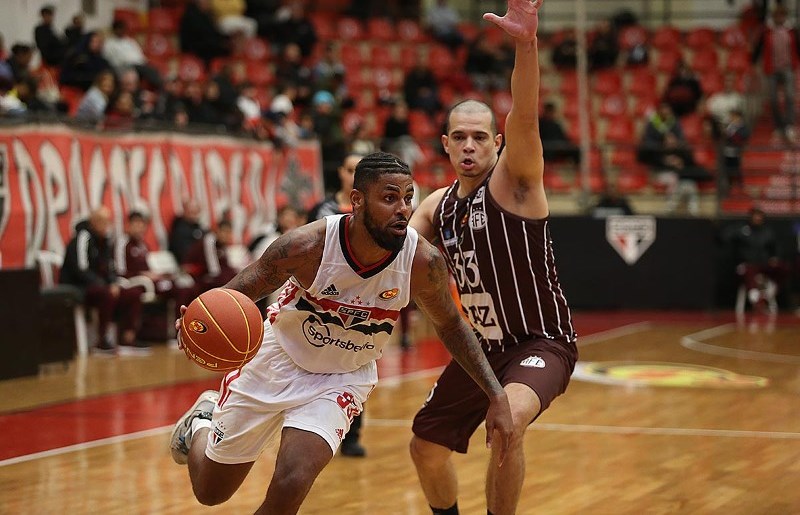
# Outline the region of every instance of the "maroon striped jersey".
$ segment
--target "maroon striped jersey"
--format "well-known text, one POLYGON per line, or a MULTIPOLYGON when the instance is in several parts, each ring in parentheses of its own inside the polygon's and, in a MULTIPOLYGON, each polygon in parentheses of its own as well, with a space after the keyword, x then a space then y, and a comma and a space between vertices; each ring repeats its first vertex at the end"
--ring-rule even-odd
POLYGON ((456 281, 462 305, 479 339, 486 349, 502 349, 533 338, 548 338, 573 348, 577 336, 573 328, 570 310, 560 285, 555 265, 547 218, 539 220, 526 219, 509 213, 501 208, 489 194, 488 178, 466 198, 457 198, 458 180, 447 189, 435 211, 433 225, 449 267, 456 281))

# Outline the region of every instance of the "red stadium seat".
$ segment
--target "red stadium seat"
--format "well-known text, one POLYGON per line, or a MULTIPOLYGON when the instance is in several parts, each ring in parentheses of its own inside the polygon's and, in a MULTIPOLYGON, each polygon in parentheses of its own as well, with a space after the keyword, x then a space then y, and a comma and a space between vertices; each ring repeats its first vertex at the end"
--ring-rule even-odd
POLYGON ((387 42, 396 40, 397 36, 395 28, 392 22, 390 22, 387 18, 377 17, 372 17, 367 22, 367 29, 368 39, 387 42))
POLYGON ((275 77, 270 65, 263 63, 252 61, 246 63, 246 76, 248 81, 258 87, 264 87, 272 85, 275 81, 275 77))
POLYGON ((619 73, 615 71, 604 71, 596 74, 593 79, 593 84, 592 88, 595 93, 603 95, 608 95, 620 92, 622 88, 622 79, 619 73))
POLYGON ((561 82, 560 80, 559 91, 563 96, 568 97, 576 98, 578 90, 578 83, 577 74, 573 72, 564 72, 560 74, 561 82))
POLYGON ((143 50, 148 59, 164 59, 172 57, 177 54, 177 50, 173 37, 159 33, 149 33, 146 37, 143 50))
POLYGON ((336 16, 322 11, 315 11, 308 14, 308 16, 314 28, 316 34, 322 41, 328 41, 336 38, 337 34, 335 26, 336 16))
POLYGON ((679 49, 681 42, 681 34, 679 30, 673 27, 667 26, 663 26, 655 31, 651 40, 651 43, 653 47, 661 51, 674 51, 679 49))
POLYGON ((370 58, 373 66, 394 67, 398 63, 392 48, 385 44, 374 44, 370 46, 370 58))
POLYGON ((605 133, 605 141, 608 143, 614 143, 624 145, 629 145, 633 142, 636 141, 633 121, 628 116, 622 116, 609 120, 605 133))
POLYGON ((552 166, 547 166, 546 162, 543 177, 544 186, 548 191, 561 192, 566 192, 572 189, 572 185, 560 174, 558 169, 552 166))
POLYGON ((633 165, 629 168, 621 169, 617 177, 616 187, 618 192, 624 194, 638 193, 647 188, 649 181, 649 176, 646 169, 634 161, 633 165))
POLYGON ((133 34, 141 32, 143 28, 142 15, 138 12, 134 10, 117 8, 114 11, 113 19, 124 21, 130 34, 133 34))
POLYGON ((715 44, 717 36, 715 31, 713 29, 706 27, 699 27, 690 30, 686 36, 686 43, 688 47, 694 50, 706 49, 711 47, 715 44))
POLYGON ((655 66, 656 70, 669 75, 673 74, 679 64, 682 60, 682 55, 680 51, 666 51, 666 50, 659 53, 655 66))
POLYGON ((439 135, 439 132, 435 125, 432 121, 428 114, 422 111, 414 110, 409 111, 409 133, 414 138, 422 140, 429 140, 439 135))
POLYGON ((400 81, 395 74, 393 69, 380 67, 372 69, 371 74, 374 86, 380 90, 396 91, 400 86, 400 81))
POLYGON ((610 164, 615 167, 622 168, 633 168, 637 163, 636 154, 635 150, 628 148, 614 148, 611 153, 610 160, 610 164))
POLYGON ((725 67, 727 71, 739 73, 744 73, 749 71, 752 66, 749 53, 745 47, 740 49, 731 50, 728 55, 725 67))
POLYGON ((398 22, 396 28, 399 39, 405 42, 412 43, 419 43, 425 41, 426 37, 417 22, 409 19, 404 19, 399 21, 398 22))
POLYGON ((162 8, 153 7, 148 11, 148 30, 153 33, 173 35, 177 32, 179 25, 180 13, 174 9, 162 8))
POLYGON ((599 112, 600 116, 607 118, 615 118, 627 114, 628 108, 626 96, 620 93, 605 95, 601 101, 599 112))
POLYGON ((623 50, 629 50, 638 45, 643 45, 647 43, 648 39, 648 32, 644 27, 637 25, 623 27, 618 36, 618 45, 623 50))
POLYGON ((249 61, 254 61, 263 62, 268 60, 270 56, 270 47, 263 39, 256 37, 245 40, 242 46, 242 54, 245 59, 249 61))
POLYGON ((638 97, 634 105, 633 111, 632 115, 638 119, 643 119, 656 109, 660 100, 656 91, 652 91, 650 96, 644 96, 638 97))
POLYGON ((468 43, 472 41, 480 34, 480 29, 475 25, 469 22, 461 22, 458 26, 458 29, 468 43))
POLYGON ((715 150, 713 147, 706 145, 697 146, 693 151, 693 156, 696 163, 710 170, 715 170, 718 168, 717 163, 717 158, 715 150))
POLYGON ((364 123, 364 119, 362 115, 356 111, 352 110, 347 112, 346 112, 342 118, 342 128, 346 134, 352 134, 356 128, 364 123))
POLYGON ((704 133, 703 120, 698 114, 694 113, 685 116, 680 119, 680 124, 685 138, 689 143, 696 144, 702 142, 704 133))
POLYGON ((722 75, 715 69, 701 74, 700 79, 701 87, 705 95, 710 95, 722 91, 724 88, 724 80, 722 75))
POLYGON ((359 43, 344 42, 340 45, 339 54, 342 64, 348 69, 355 67, 359 67, 364 63, 364 59, 361 47, 359 43))
POLYGON ((357 19, 349 17, 339 18, 337 25, 337 31, 339 39, 346 41, 358 41, 364 38, 361 24, 357 19))
POLYGON ((418 56, 418 50, 416 46, 410 45, 405 45, 400 47, 400 65, 403 70, 407 71, 415 65, 419 59, 418 56))
POLYGON ((716 70, 718 67, 718 58, 716 50, 712 47, 709 47, 701 50, 698 50, 693 54, 691 62, 691 68, 696 72, 703 72, 711 70, 716 70))
POLYGON ((735 50, 746 49, 748 45, 747 37, 742 29, 739 25, 734 25, 725 29, 720 36, 720 44, 729 50, 735 50))
POLYGON ((205 67, 203 62, 195 56, 187 54, 183 54, 179 57, 178 64, 178 68, 177 72, 179 79, 186 82, 197 81, 201 81, 205 79, 205 67))
POLYGON ((650 97, 657 89, 657 77, 649 68, 639 68, 629 73, 628 82, 628 92, 633 95, 639 97, 650 97))
POLYGON ((437 44, 430 47, 428 57, 428 64, 436 77, 441 78, 449 76, 453 72, 456 63, 450 50, 446 47, 437 44))

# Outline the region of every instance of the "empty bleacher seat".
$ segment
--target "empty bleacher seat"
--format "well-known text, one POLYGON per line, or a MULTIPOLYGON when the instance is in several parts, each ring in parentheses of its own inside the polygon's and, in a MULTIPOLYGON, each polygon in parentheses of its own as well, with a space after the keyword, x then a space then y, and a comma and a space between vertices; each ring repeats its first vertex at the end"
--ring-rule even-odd
POLYGON ((677 28, 669 26, 664 26, 655 30, 651 42, 652 46, 660 51, 675 51, 679 49, 681 44, 681 33, 677 28))
POLYGON ((706 27, 698 27, 688 31, 686 35, 686 45, 690 48, 694 50, 707 49, 713 47, 715 45, 717 36, 715 31, 713 29, 706 27))

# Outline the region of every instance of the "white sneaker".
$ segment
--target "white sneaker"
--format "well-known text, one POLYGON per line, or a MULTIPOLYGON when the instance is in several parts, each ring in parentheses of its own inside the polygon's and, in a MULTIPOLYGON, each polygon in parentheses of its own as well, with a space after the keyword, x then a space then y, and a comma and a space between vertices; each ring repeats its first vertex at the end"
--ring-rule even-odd
POLYGON ((170 441, 170 449, 173 459, 177 464, 184 465, 188 463, 188 456, 192 435, 192 423, 194 419, 199 418, 211 421, 214 408, 219 398, 219 392, 214 390, 207 390, 200 394, 197 400, 187 412, 177 422, 170 441))

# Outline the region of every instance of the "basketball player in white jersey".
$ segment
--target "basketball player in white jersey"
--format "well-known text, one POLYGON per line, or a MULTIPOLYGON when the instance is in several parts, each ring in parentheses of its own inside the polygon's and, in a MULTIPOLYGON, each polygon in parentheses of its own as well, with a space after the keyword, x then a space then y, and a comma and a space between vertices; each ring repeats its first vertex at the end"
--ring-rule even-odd
POLYGON ((170 444, 174 461, 188 466, 195 497, 206 506, 223 503, 233 495, 268 442, 280 434, 275 470, 259 513, 279 514, 296 513, 318 474, 331 459, 377 381, 377 362, 402 309, 412 297, 430 318, 445 346, 485 393, 490 407, 487 417, 487 444, 503 455, 511 430, 511 415, 506 394, 493 373, 475 337, 458 312, 449 294, 447 269, 440 252, 407 226, 414 192, 409 167, 389 153, 374 153, 363 158, 357 167, 351 196, 353 215, 333 215, 301 227, 279 237, 257 261, 247 267, 226 285, 258 300, 286 283, 278 301, 267 309, 263 344, 254 360, 224 378, 219 392, 205 391, 177 424, 170 444))

